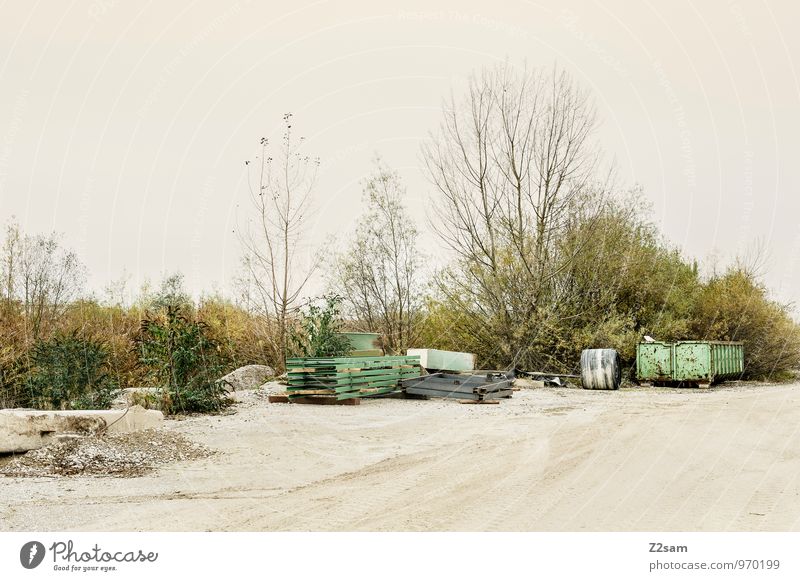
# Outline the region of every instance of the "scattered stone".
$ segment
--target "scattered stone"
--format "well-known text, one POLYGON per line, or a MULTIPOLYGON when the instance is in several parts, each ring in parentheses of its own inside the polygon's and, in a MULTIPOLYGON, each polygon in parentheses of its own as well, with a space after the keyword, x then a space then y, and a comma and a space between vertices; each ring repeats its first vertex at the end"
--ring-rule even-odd
POLYGON ((186 460, 209 457, 215 453, 205 447, 194 443, 175 432, 153 429, 129 433, 72 438, 60 441, 17 457, 0 468, 0 475, 12 477, 75 476, 99 476, 132 477, 145 475, 159 466, 186 460))
POLYGON ((271 367, 263 365, 248 365, 237 369, 216 381, 228 391, 237 391, 242 390, 255 389, 262 385, 274 376, 275 372, 271 367))

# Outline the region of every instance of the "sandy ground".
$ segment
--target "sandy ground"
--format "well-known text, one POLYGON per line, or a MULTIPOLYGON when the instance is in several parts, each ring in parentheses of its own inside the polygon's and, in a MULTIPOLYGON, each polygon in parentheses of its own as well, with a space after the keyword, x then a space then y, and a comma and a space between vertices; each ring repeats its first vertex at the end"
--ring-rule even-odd
POLYGON ((709 530, 800 530, 800 384, 775 386, 734 386, 704 390, 624 389, 614 393, 555 388, 524 390, 498 405, 463 405, 452 401, 372 400, 353 407, 270 404, 256 392, 244 392, 232 415, 168 421, 165 427, 222 452, 213 458, 184 462, 141 478, 0 478, 0 530, 172 531, 235 530, 253 531, 300 530, 636 531, 709 530))

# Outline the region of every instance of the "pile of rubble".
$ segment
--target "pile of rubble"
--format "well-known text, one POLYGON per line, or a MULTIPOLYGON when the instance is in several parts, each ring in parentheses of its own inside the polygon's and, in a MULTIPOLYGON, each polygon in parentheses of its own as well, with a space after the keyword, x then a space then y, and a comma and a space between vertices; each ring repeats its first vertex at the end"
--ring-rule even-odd
POLYGON ((144 475, 160 465, 169 464, 179 461, 207 457, 214 453, 208 449, 194 443, 177 433, 163 430, 144 430, 130 433, 66 438, 37 450, 31 451, 14 459, 0 469, 1 475, 26 477, 87 475, 100 476, 132 477, 144 475))

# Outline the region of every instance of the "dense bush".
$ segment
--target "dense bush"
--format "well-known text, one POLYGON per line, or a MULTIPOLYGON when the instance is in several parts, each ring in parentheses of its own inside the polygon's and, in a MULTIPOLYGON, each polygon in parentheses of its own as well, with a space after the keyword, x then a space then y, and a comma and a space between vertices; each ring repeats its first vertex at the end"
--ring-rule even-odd
POLYGON ((241 306, 218 295, 201 298, 195 316, 206 325, 209 337, 217 344, 224 358, 235 368, 250 364, 265 364, 277 369, 283 368, 277 357, 278 350, 274 340, 277 335, 275 327, 267 319, 249 312, 241 306))
POLYGON ((615 348, 626 362, 632 363, 635 356, 635 346, 644 333, 669 341, 688 337, 691 324, 692 306, 701 286, 696 266, 687 262, 680 253, 661 240, 657 228, 641 218, 643 203, 636 193, 609 201, 600 213, 587 217, 580 216, 571 223, 560 243, 560 252, 570 260, 559 279, 560 294, 555 307, 558 314, 550 332, 567 344, 559 350, 568 361, 578 361, 581 349, 601 346, 615 348))
POLYGON ((22 405, 23 391, 22 386, 26 372, 27 356, 30 346, 25 337, 23 318, 11 304, 5 304, 0 311, 0 408, 18 407, 22 405))
POLYGON ((56 335, 52 339, 36 343, 30 353, 30 368, 25 383, 27 404, 37 408, 52 409, 107 409, 118 392, 118 385, 111 372, 107 348, 100 342, 74 334, 68 335, 56 335))
POLYGON ((113 388, 161 386, 163 391, 146 403, 151 407, 157 407, 169 412, 216 411, 227 404, 227 399, 215 380, 239 365, 265 362, 266 343, 261 318, 217 297, 203 299, 197 307, 183 290, 181 277, 168 277, 155 292, 144 287, 133 305, 123 305, 120 300, 105 304, 91 298, 74 301, 65 306, 58 319, 47 321, 47 330, 37 341, 28 328, 23 305, 17 301, 0 300, 0 407, 79 408, 108 406, 113 388))
POLYGON ((338 334, 341 330, 340 308, 341 298, 335 295, 325 295, 319 300, 320 304, 311 303, 303 309, 297 327, 292 334, 293 354, 303 357, 331 357, 344 356, 351 350, 351 346, 347 338, 338 334))
POLYGON ((130 387, 143 385, 146 373, 139 363, 135 345, 135 341, 140 325, 141 311, 136 307, 127 308, 121 305, 112 305, 102 304, 95 300, 79 300, 68 306, 62 319, 59 323, 61 332, 68 333, 76 331, 83 335, 95 338, 103 343, 108 355, 109 367, 120 386, 130 387))
POLYGON ((714 276, 703 286, 694 305, 691 323, 692 336, 713 340, 740 341, 744 342, 745 360, 745 374, 750 377, 781 379, 791 375, 786 372, 800 368, 800 327, 792 320, 788 306, 770 300, 766 290, 753 273, 737 265, 721 275, 714 276))
POLYGON ((219 411, 230 403, 223 388, 217 381, 227 370, 224 358, 218 345, 210 336, 207 325, 201 321, 195 320, 189 304, 183 301, 163 302, 142 321, 137 343, 141 362, 150 372, 150 380, 163 390, 162 408, 165 413, 208 412, 219 411))

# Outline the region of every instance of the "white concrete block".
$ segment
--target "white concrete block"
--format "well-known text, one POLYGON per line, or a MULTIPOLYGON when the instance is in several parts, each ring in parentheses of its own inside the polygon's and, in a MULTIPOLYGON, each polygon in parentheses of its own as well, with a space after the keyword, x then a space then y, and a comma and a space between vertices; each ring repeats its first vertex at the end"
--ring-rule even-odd
POLYGON ((476 355, 471 353, 455 352, 431 349, 407 349, 407 355, 411 356, 416 355, 420 355, 420 363, 423 368, 428 369, 447 371, 471 371, 475 369, 476 363, 476 355))
POLYGON ((154 410, 146 410, 138 405, 125 410, 91 410, 57 411, 26 410, 20 409, 0 410, 0 453, 19 453, 40 448, 48 443, 52 438, 67 434, 93 435, 106 430, 110 433, 122 433, 158 427, 164 421, 162 412, 154 410))

